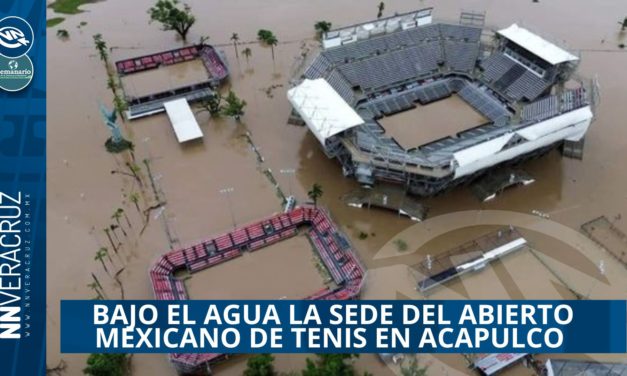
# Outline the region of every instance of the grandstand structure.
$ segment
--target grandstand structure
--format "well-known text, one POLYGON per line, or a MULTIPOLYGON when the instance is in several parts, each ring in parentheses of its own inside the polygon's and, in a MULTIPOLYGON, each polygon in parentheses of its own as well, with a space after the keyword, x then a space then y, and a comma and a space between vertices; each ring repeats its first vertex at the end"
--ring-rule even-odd
POLYGON ((126 117, 131 120, 160 113, 165 111, 164 103, 179 99, 185 99, 190 103, 200 101, 215 95, 215 89, 228 78, 229 72, 225 59, 214 47, 204 44, 195 45, 117 61, 115 65, 118 74, 121 78, 134 74, 167 67, 177 64, 196 60, 200 60, 207 73, 207 78, 198 82, 173 88, 163 91, 135 96, 125 94, 128 107, 126 117))
MULTIPOLYGON (((345 175, 355 177, 362 185, 372 186, 381 180, 404 185, 407 192, 419 196, 430 196, 477 177, 494 166, 521 161, 565 144, 580 158, 586 132, 593 119, 598 90, 595 81, 580 78, 576 73, 579 57, 515 24, 505 29, 493 30, 484 26, 484 14, 462 13, 459 23, 435 22, 429 8, 329 31, 323 35, 321 50, 298 75, 287 95, 293 109, 293 116, 299 116, 319 140, 327 156, 338 160, 345 175), (470 126, 458 132, 408 148, 388 134, 380 119, 415 108, 456 95, 488 120, 483 124, 470 126)), ((432 133, 428 123, 417 121, 406 125, 418 132, 432 133)))
MULTIPOLYGON (((304 231, 310 240, 313 247, 332 279, 331 285, 313 293, 304 299, 311 300, 349 300, 358 298, 365 278, 365 269, 359 260, 346 236, 339 230, 326 211, 318 207, 302 206, 289 211, 266 218, 192 245, 171 251, 161 256, 150 270, 150 277, 155 297, 160 300, 187 300, 188 296, 183 279, 175 275, 183 270, 193 274, 241 256, 246 252, 252 252, 294 236, 304 231)), ((211 366, 228 358, 228 354, 209 353, 195 354, 170 354, 170 360, 180 374, 211 374, 211 366)))

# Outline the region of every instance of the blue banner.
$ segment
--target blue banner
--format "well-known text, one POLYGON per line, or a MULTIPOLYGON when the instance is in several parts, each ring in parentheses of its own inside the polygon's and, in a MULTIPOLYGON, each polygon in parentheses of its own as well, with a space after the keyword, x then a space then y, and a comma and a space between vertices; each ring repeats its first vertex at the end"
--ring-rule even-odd
POLYGON ((46 47, 45 2, 6 0, 0 2, 0 126, 0 375, 45 375, 46 265, 45 219, 46 215, 46 47))
POLYGON ((622 301, 285 301, 63 301, 61 307, 61 350, 70 353, 102 352, 225 353, 378 353, 482 353, 486 352, 549 353, 627 353, 627 302, 622 301))

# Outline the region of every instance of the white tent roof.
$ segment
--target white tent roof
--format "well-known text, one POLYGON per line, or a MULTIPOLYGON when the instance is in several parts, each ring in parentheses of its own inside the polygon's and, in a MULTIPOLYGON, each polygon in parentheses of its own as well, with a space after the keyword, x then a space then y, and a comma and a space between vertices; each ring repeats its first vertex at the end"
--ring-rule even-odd
POLYGON ((165 102, 164 105, 166 111, 169 117, 177 138, 180 143, 203 137, 203 134, 192 112, 186 99, 182 98, 173 101, 165 102))
POLYGON ((363 124, 363 120, 343 98, 330 86, 326 80, 320 78, 313 80, 305 80, 300 84, 287 92, 287 96, 294 109, 296 110, 320 142, 324 145, 327 138, 333 136, 353 127, 363 124))
POLYGON ((578 57, 573 55, 567 51, 549 42, 537 35, 515 24, 513 24, 507 28, 498 31, 499 34, 515 43, 553 65, 559 64, 565 62, 578 60, 578 57))

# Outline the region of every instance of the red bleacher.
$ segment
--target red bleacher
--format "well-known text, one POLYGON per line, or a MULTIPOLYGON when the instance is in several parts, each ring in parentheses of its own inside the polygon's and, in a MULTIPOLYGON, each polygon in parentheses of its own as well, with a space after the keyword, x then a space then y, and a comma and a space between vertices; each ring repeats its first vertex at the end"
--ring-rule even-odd
MULTIPOLYGON (((173 276, 176 271, 186 268, 191 274, 241 256, 243 251, 253 251, 296 235, 299 227, 308 226, 307 232, 316 250, 331 276, 337 287, 333 288, 326 287, 305 298, 309 300, 343 300, 356 299, 359 295, 365 270, 347 241, 343 242, 344 237, 325 211, 318 207, 298 207, 289 212, 276 215, 242 227, 191 246, 171 251, 163 255, 149 271, 155 297, 161 300, 186 300, 188 296, 183 281, 173 276)), ((200 366, 205 363, 211 363, 223 358, 225 354, 170 354, 171 360, 185 368, 200 366)))
POLYGON ((123 75, 136 73, 164 66, 175 64, 200 58, 208 73, 214 79, 222 80, 228 76, 228 69, 213 47, 206 45, 198 45, 196 46, 186 47, 157 53, 118 61, 115 64, 118 74, 123 75))
POLYGON ((200 46, 193 46, 191 47, 185 47, 173 50, 161 52, 154 54, 137 57, 115 62, 118 74, 128 74, 135 73, 151 69, 157 68, 161 65, 170 65, 195 59, 199 57, 200 46))

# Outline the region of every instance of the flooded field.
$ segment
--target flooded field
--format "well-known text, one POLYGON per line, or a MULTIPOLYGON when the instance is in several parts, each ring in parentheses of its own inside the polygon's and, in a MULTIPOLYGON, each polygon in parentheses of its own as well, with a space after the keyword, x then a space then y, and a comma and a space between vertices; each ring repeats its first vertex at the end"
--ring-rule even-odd
POLYGON ((460 132, 486 123, 488 120, 465 102, 458 95, 454 94, 448 98, 431 103, 424 106, 418 105, 413 109, 379 119, 379 123, 383 126, 387 134, 394 138, 404 149, 411 149, 449 136, 453 136, 460 132))
MULTIPOLYGON (((226 231, 235 223, 246 223, 281 210, 281 200, 264 171, 270 170, 281 188, 303 202, 313 182, 323 185, 321 202, 352 241, 369 270, 363 298, 422 298, 415 290, 415 279, 408 267, 497 227, 511 224, 521 228, 539 257, 527 252, 511 255, 480 273, 467 276, 438 295, 474 298, 535 298, 569 296, 563 284, 592 299, 626 299, 627 270, 578 231, 581 224, 604 214, 622 231, 627 232, 627 178, 624 167, 627 144, 625 132, 627 85, 627 54, 617 46, 627 41, 616 22, 625 14, 624 1, 610 0, 597 4, 582 0, 530 1, 508 0, 420 1, 398 0, 386 2, 385 15, 435 5, 435 18, 457 21, 460 9, 486 10, 489 26, 504 27, 516 21, 558 42, 564 41, 581 55, 580 74, 600 79, 602 98, 596 120, 587 134, 584 161, 562 159, 556 151, 523 166, 537 181, 530 186, 508 190, 489 203, 479 203, 465 186, 422 203, 430 208, 428 221, 418 224, 387 211, 358 209, 345 206, 339 197, 357 187, 357 182, 343 177, 339 164, 326 158, 317 141, 305 128, 286 124, 290 109, 285 94, 300 57, 315 46, 313 23, 324 19, 339 27, 375 17, 377 2, 334 1, 266 1, 238 0, 226 2, 187 0, 198 19, 187 37, 191 43, 210 35, 210 42, 225 52, 231 71, 229 87, 249 103, 241 123, 200 113, 196 116, 205 136, 202 142, 179 146, 165 114, 123 124, 125 136, 135 143, 135 162, 140 168, 141 184, 131 176, 111 171, 128 172, 129 155, 111 155, 102 147, 109 134, 98 113, 98 102, 112 103, 104 68, 93 47, 92 34, 101 33, 111 49, 112 61, 183 46, 183 42, 148 21, 147 10, 154 0, 108 0, 84 6, 85 12, 67 18, 59 27, 48 29, 48 307, 47 364, 52 368, 62 359, 67 363, 66 375, 82 375, 86 355, 59 354, 59 299, 93 299, 92 274, 100 281, 108 298, 121 298, 122 289, 93 257, 99 248, 107 247, 113 258, 105 262, 111 273, 119 270, 125 299, 152 299, 147 272, 152 262, 166 250, 226 231), (122 207, 132 226, 122 221, 126 235, 116 229, 115 253, 104 229, 115 223, 113 213, 122 207), (271 29, 279 38, 273 61, 271 51, 255 42, 257 29, 271 29), (391 242, 400 236, 409 244, 408 252, 396 253, 391 242), (239 60, 229 39, 234 31, 240 35, 239 60), (67 42, 54 36, 60 26, 71 33, 67 42), (532 209, 548 214, 550 221, 531 214, 532 209), (240 52, 247 46, 253 53, 247 61, 240 52), (249 134, 263 160, 253 150, 245 135, 249 134), (605 274, 597 272, 600 260, 605 262, 605 274), (232 187, 229 198, 219 191, 232 187), (160 197, 156 201, 151 179, 160 197), (294 168, 295 174, 280 171, 294 168), (144 210, 150 214, 145 224, 144 210), (150 172, 143 162, 149 160, 150 172)), ((420 358, 430 366, 429 375, 469 375, 464 357, 455 354, 420 358)), ((134 355, 133 375, 174 375, 165 355, 134 355)), ((313 284, 316 271, 307 257, 292 261, 279 278, 288 279, 293 275, 309 275, 313 284)), ((378 375, 394 374, 375 355, 361 355, 357 368, 378 375)), ((276 366, 281 371, 302 369, 305 355, 277 355, 276 366)), ((238 357, 218 367, 218 375, 240 375, 245 365, 245 357, 238 357)), ((241 258, 232 273, 250 273, 248 259, 241 258)), ((144 83, 166 88, 175 78, 170 77, 144 83)), ((531 375, 531 370, 514 368, 506 376, 531 375)), ((578 355, 595 359, 625 360, 620 356, 578 355)), ((295 246, 301 254, 311 251, 309 245, 295 246)), ((251 256, 265 256, 266 248, 251 256)))
POLYGON ((209 76, 201 60, 196 59, 145 71, 123 76, 122 81, 126 95, 137 97, 166 91, 182 87, 207 81, 209 76))
POLYGON ((190 299, 301 299, 308 296, 324 287, 323 280, 316 268, 313 250, 307 237, 300 235, 289 239, 284 240, 251 253, 244 253, 243 256, 227 262, 194 274, 186 282, 186 286, 190 299))

